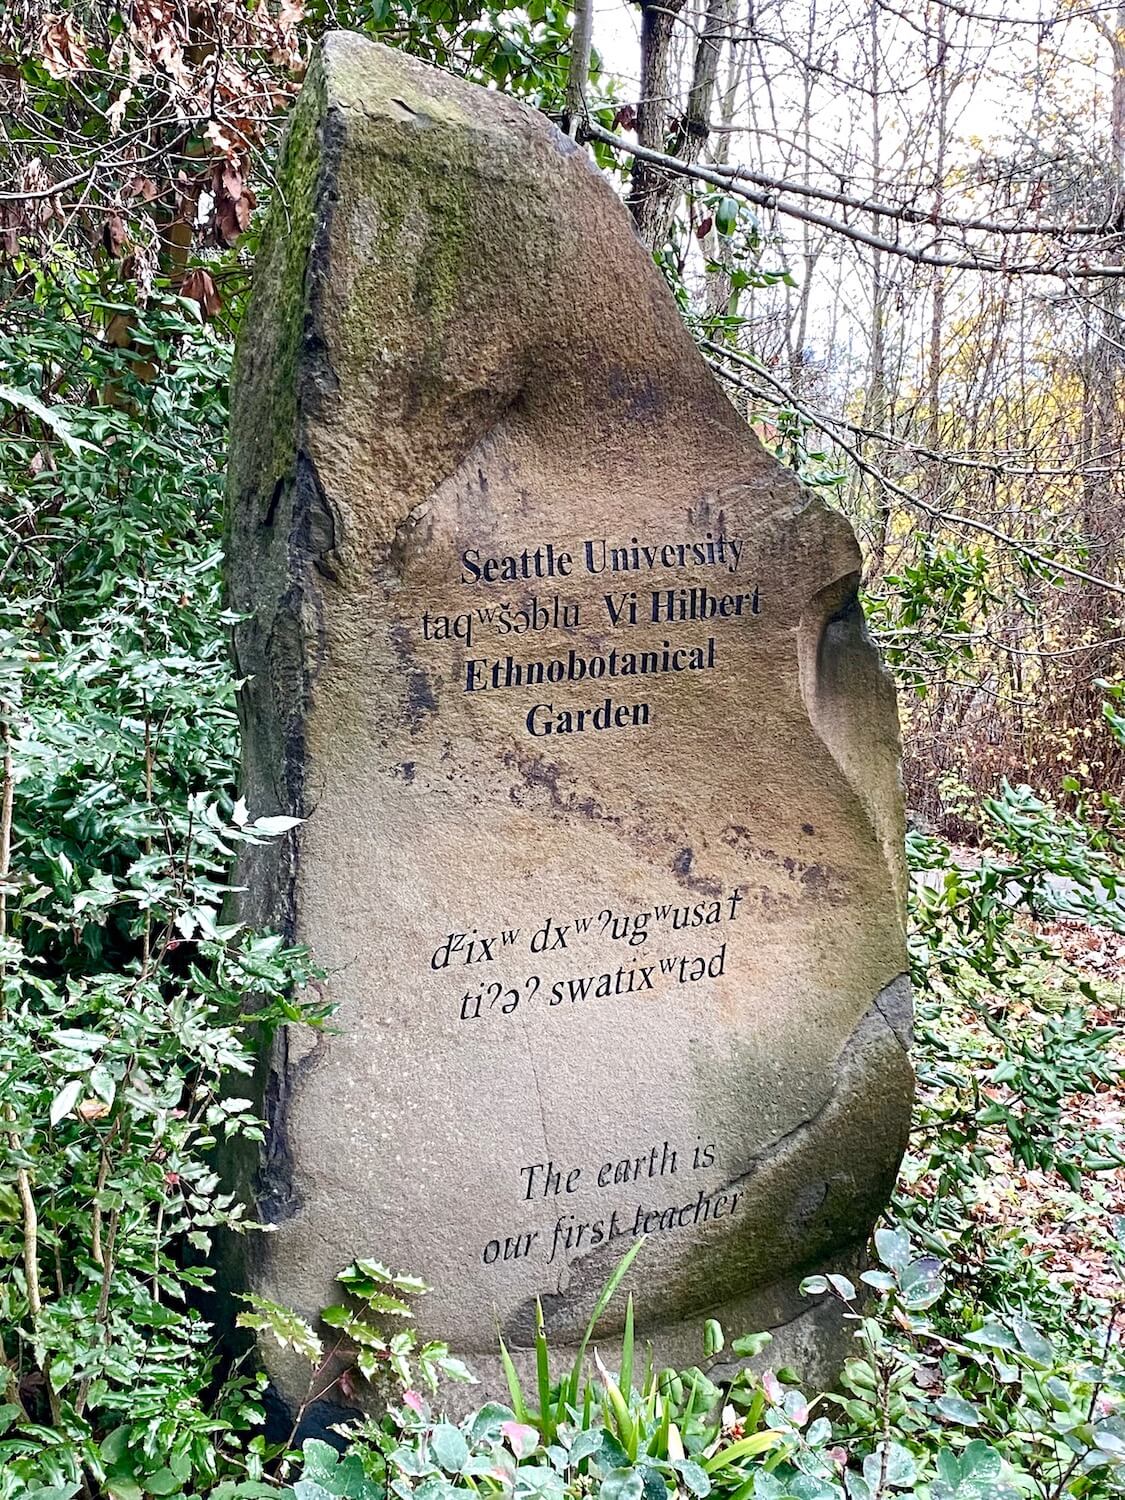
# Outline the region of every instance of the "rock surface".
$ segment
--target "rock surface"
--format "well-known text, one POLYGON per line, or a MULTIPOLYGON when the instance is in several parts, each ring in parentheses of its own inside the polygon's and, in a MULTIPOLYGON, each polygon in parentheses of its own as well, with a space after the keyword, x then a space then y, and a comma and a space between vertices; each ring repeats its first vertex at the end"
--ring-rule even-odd
MULTIPOLYGON (((894 694, 866 637, 856 596, 860 557, 849 527, 768 456, 711 379, 622 206, 583 153, 535 112, 348 33, 328 37, 291 122, 282 173, 285 197, 265 237, 237 362, 231 466, 231 580, 243 698, 246 790, 253 813, 292 812, 306 820, 288 840, 244 859, 242 914, 311 944, 339 1010, 331 1034, 284 1038, 264 1064, 271 1135, 254 1190, 276 1233, 257 1238, 246 1273, 257 1290, 310 1316, 336 1298, 332 1278, 353 1257, 370 1255, 428 1280, 424 1325, 489 1373, 498 1325, 517 1350, 530 1344, 537 1295, 555 1344, 576 1340, 607 1273, 640 1233, 649 1236, 629 1276, 639 1294, 638 1327, 667 1359, 696 1359, 702 1317, 717 1314, 732 1332, 790 1327, 792 1344, 809 1343, 801 1274, 852 1262, 889 1192, 905 1140, 912 1091, 903 920, 902 816, 894 694)), ((307 1376, 267 1351, 282 1396, 303 1396, 307 1376)), ((832 1313, 820 1312, 819 1351, 831 1362, 832 1313)))

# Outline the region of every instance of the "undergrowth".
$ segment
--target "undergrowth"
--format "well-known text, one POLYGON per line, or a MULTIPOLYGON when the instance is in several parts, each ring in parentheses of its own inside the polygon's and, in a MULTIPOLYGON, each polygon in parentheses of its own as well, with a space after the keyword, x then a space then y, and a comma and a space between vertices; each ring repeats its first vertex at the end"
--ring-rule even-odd
MULTIPOLYGON (((1120 975, 1093 976, 1058 950, 1074 919, 1120 934, 1121 806, 1101 800, 1096 817, 1064 816, 1028 788, 1003 786, 978 809, 981 859, 963 869, 939 840, 913 834, 912 959, 917 1000, 919 1100, 911 1148, 863 1290, 837 1276, 812 1279, 807 1294, 840 1299, 856 1329, 855 1351, 834 1393, 803 1392, 798 1372, 771 1368, 768 1336, 707 1323, 698 1367, 657 1370, 638 1339, 607 1367, 593 1326, 584 1354, 564 1366, 540 1336, 534 1389, 523 1390, 512 1366, 509 1395, 456 1423, 442 1418, 444 1380, 472 1378, 449 1349, 415 1335, 408 1315, 421 1283, 370 1259, 342 1271, 340 1301, 315 1328, 270 1303, 247 1302, 242 1321, 308 1358, 310 1402, 330 1389, 346 1405, 374 1380, 391 1409, 326 1439, 266 1438, 263 1376, 247 1358, 227 1366, 203 1308, 216 1232, 258 1233, 216 1172, 216 1149, 231 1136, 262 1136, 247 1078, 271 1026, 321 1023, 308 955, 222 920, 232 855, 241 842, 286 836, 289 820, 260 817, 237 798, 235 692, 226 647, 220 547, 227 349, 174 297, 156 295, 136 319, 130 353, 111 349, 103 337, 117 310, 96 277, 29 277, 0 338, 0 479, 5 491, 0 543, 0 1380, 0 1500, 146 1500, 150 1497, 445 1500, 489 1492, 526 1500, 665 1499, 826 1500, 1108 1497, 1125 1493, 1125 1393, 1117 1339, 1121 1268, 1120 975)), ((1107 723, 1125 734, 1120 695, 1107 686, 1107 723)), ((644 1249, 631 1272, 644 1293, 644 1249)))

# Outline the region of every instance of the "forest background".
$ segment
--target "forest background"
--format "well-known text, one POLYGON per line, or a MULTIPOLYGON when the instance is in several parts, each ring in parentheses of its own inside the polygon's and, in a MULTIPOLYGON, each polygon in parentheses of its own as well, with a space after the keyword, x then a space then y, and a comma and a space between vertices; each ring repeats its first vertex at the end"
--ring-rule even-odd
MULTIPOLYGON (((0 904, 0 1498, 266 1494, 447 1497, 501 1483, 470 1467, 483 1454, 527 1500, 605 1489, 609 1500, 687 1492, 823 1500, 916 1494, 923 1500, 1125 1494, 1120 1248, 1125 1193, 1120 1024, 1125 926, 1118 886, 1125 835, 1125 568, 1125 5, 873 0, 669 0, 611 9, 449 0, 194 0, 3 0, 0 20, 0 904), (341 24, 539 105, 588 146, 623 194, 715 376, 767 445, 853 521, 864 548, 867 619, 901 687, 913 871, 911 954, 918 1004, 920 1101, 912 1145, 869 1283, 879 1305, 863 1319, 847 1282, 809 1288, 845 1299, 857 1316, 857 1352, 823 1418, 784 1370, 710 1387, 705 1365, 677 1388, 620 1372, 545 1387, 452 1440, 424 1405, 405 1404, 390 1427, 353 1432, 349 1460, 274 1426, 249 1356, 231 1365, 216 1341, 207 1265, 218 1230, 253 1232, 212 1166, 223 1136, 261 1137, 254 1103, 230 1087, 273 1024, 323 1024, 313 956, 221 922, 231 856, 241 841, 289 836, 294 820, 243 805, 222 574, 227 382, 284 121, 318 35, 341 24)), ((312 1393, 344 1396, 369 1377, 406 1389, 461 1371, 444 1348, 380 1332, 378 1310, 415 1292, 368 1269, 348 1270, 343 1333, 332 1341, 279 1308, 248 1307, 243 1320, 309 1354, 312 1393)))

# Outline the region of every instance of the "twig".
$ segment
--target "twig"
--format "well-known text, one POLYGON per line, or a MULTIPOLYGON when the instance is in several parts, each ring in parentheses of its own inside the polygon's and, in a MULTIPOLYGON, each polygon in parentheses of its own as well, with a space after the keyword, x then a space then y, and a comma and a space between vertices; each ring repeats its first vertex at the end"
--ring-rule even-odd
POLYGON ((294 1421, 285 1444, 286 1449, 291 1448, 308 1407, 316 1400, 322 1399, 343 1377, 343 1370, 324 1386, 317 1390, 317 1381, 330 1367, 333 1360, 339 1352, 345 1340, 342 1334, 334 1346, 322 1360, 312 1374, 304 1397, 297 1410, 294 1421))
POLYGON ((574 19, 569 56, 565 100, 567 134, 573 139, 577 139, 580 127, 586 127, 588 119, 585 95, 591 57, 593 28, 593 0, 574 0, 574 19))
MULTIPOLYGON (((108 1343, 108 1317, 113 1275, 115 1264, 113 1254, 120 1217, 120 1209, 113 1209, 109 1217, 102 1268, 102 1280, 95 1320, 102 1330, 103 1342, 108 1343)), ((75 1411, 80 1417, 85 1408, 91 1381, 90 1375, 85 1375, 80 1382, 75 1400, 75 1411)))
POLYGON ((744 186, 749 174, 739 167, 705 167, 628 141, 590 119, 583 135, 643 162, 662 168, 665 172, 702 181, 748 201, 754 205, 828 230, 865 246, 894 255, 915 264, 936 268, 969 270, 1014 276, 1034 275, 1055 277, 1062 280, 1125 277, 1125 264, 1071 265, 1060 259, 1053 262, 1016 262, 1011 264, 989 257, 935 253, 877 235, 850 223, 785 200, 777 191, 744 186))
MULTIPOLYGON (((3 792, 0 798, 0 1028, 7 1020, 6 979, 7 962, 2 946, 7 938, 7 903, 10 872, 14 795, 14 777, 11 729, 11 704, 5 701, 0 704, 0 742, 2 749, 3 792)), ((23 1259, 29 1311, 33 1327, 37 1325, 42 1309, 38 1253, 38 1217, 29 1175, 26 1167, 18 1166, 15 1174, 23 1224, 23 1259)), ((10 1149, 17 1158, 21 1149, 19 1133, 15 1126, 15 1108, 8 1102, 4 1112, 8 1127, 7 1136, 10 1149)))
MULTIPOLYGON (((907 490, 872 465, 856 447, 846 441, 831 423, 806 407, 772 376, 745 357, 723 345, 705 339, 700 342, 706 348, 749 368, 757 375, 781 389, 788 403, 807 421, 831 439, 855 465, 904 502, 943 524, 964 527, 987 535, 1050 570, 1125 597, 1125 586, 1055 559, 984 521, 935 506, 907 490)), ((730 383, 760 400, 768 400, 765 394, 710 359, 711 368, 730 383)))

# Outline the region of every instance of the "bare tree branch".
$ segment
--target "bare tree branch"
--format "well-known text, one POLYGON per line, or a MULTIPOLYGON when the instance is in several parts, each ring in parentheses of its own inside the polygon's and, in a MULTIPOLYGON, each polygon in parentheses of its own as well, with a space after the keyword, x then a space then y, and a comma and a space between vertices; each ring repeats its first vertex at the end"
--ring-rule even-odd
MULTIPOLYGON (((1047 276, 1064 280, 1125 277, 1125 265, 1072 263, 1062 258, 1046 261, 1021 261, 1011 263, 985 256, 938 253, 876 235, 848 222, 785 201, 780 195, 782 188, 762 192, 741 185, 744 181, 757 182, 757 175, 744 168, 725 165, 703 166, 630 142, 590 120, 585 135, 637 160, 659 167, 667 174, 692 178, 720 188, 759 207, 818 226, 873 249, 880 250, 919 265, 1001 274, 1047 276)), ((862 204, 837 197, 833 200, 859 208, 862 204)), ((931 222, 929 217, 918 210, 918 224, 931 222)), ((822 190, 814 190, 810 196, 823 196, 822 190)), ((864 204, 865 212, 877 211, 864 204)))
POLYGON ((926 501, 899 484, 869 462, 857 448, 842 437, 833 421, 813 411, 797 398, 793 392, 769 373, 736 351, 710 340, 702 340, 702 345, 720 358, 707 359, 711 368, 728 383, 762 401, 771 400, 767 394, 721 364, 719 359, 727 359, 747 368, 775 388, 789 406, 826 436, 857 466, 907 505, 946 525, 964 527, 987 535, 1052 572, 1058 573, 1125 597, 1125 585, 1090 573, 1054 558, 977 518, 945 510, 926 501))

